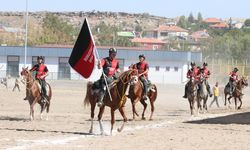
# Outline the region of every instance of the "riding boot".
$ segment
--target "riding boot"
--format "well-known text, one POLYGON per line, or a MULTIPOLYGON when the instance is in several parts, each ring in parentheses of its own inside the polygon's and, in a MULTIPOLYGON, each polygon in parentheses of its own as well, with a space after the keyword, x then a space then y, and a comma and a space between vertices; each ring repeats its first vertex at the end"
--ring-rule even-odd
POLYGON ((98 98, 97 106, 100 107, 103 105, 103 99, 105 95, 105 88, 104 90, 102 89, 98 98))

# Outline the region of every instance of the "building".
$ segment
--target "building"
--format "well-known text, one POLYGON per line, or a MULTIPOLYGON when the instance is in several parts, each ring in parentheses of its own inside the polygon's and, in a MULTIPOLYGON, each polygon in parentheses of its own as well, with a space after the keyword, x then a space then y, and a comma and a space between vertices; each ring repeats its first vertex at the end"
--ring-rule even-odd
MULTIPOLYGON (((68 59, 72 51, 72 47, 65 48, 53 47, 28 47, 27 49, 26 66, 24 63, 25 59, 24 54, 24 47, 13 47, 5 46, 7 47, 0 46, 0 78, 4 77, 8 75, 14 76, 18 76, 20 72, 24 66, 31 68, 36 62, 37 56, 45 56, 45 61, 49 70, 49 75, 46 79, 66 79, 77 80, 84 79, 70 67, 68 63, 68 59)), ((154 83, 169 83, 173 84, 185 82, 186 80, 186 73, 188 69, 190 61, 194 61, 198 62, 198 63, 202 61, 202 53, 198 52, 172 51, 162 51, 154 50, 156 51, 142 50, 129 50, 125 48, 118 50, 117 58, 119 59, 121 70, 127 70, 130 65, 138 62, 138 57, 141 53, 145 55, 150 67, 149 70, 149 76, 150 80, 154 83)), ((89 80, 93 81, 99 79, 101 71, 95 68, 89 80)), ((98 47, 98 52, 100 57, 107 57, 108 53, 107 48, 98 47)))
POLYGON ((144 48, 147 49, 153 50, 162 49, 166 43, 166 42, 163 41, 159 39, 151 38, 133 38, 135 39, 131 39, 131 42, 138 44, 139 46, 144 48))

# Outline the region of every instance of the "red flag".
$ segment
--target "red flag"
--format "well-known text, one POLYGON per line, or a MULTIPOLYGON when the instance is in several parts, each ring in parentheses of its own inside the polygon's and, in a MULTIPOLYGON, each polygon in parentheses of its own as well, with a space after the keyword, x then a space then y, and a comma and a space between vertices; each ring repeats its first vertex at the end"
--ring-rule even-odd
POLYGON ((85 19, 83 24, 79 35, 72 51, 71 55, 69 59, 69 63, 74 70, 80 74, 85 78, 88 78, 91 74, 94 68, 95 60, 94 48, 95 48, 94 42, 92 38, 91 32, 88 25, 87 19, 85 19))

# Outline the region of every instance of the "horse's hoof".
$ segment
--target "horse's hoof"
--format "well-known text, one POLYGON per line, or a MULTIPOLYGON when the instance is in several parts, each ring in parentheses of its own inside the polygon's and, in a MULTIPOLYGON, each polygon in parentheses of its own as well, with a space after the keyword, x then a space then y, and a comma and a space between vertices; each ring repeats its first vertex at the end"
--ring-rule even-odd
POLYGON ((116 130, 119 132, 123 131, 119 128, 116 130))
POLYGON ((146 118, 144 117, 142 117, 142 120, 146 120, 146 118))
POLYGON ((153 121, 152 117, 151 119, 150 117, 149 121, 153 121))
POLYGON ((236 108, 239 109, 241 109, 241 107, 236 108))

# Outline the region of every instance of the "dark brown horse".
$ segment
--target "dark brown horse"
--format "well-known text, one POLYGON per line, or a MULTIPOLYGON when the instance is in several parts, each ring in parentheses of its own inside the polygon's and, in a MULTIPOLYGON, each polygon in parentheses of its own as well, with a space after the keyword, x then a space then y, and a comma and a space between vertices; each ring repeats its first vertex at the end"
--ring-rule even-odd
POLYGON ((242 91, 244 87, 248 86, 248 80, 244 77, 243 77, 238 81, 236 82, 236 86, 234 91, 233 92, 231 96, 230 94, 229 84, 226 85, 224 91, 225 98, 225 102, 224 105, 226 106, 227 103, 226 103, 228 99, 229 104, 231 104, 230 100, 233 96, 234 97, 235 103, 235 109, 239 109, 241 108, 242 104, 242 91), (237 98, 240 102, 240 106, 237 108, 237 98), (230 95, 228 98, 227 99, 227 95, 230 95))
POLYGON ((198 80, 197 82, 194 78, 191 78, 188 84, 187 92, 187 96, 190 106, 191 113, 192 117, 194 115, 195 103, 196 101, 197 105, 197 113, 199 113, 200 103, 200 102, 197 97, 198 84, 198 80))
MULTIPOLYGON (((143 111, 142 115, 142 119, 145 120, 145 116, 144 116, 147 106, 147 104, 143 98, 143 86, 142 82, 137 78, 139 77, 135 77, 131 83, 129 89, 129 95, 127 97, 131 99, 133 115, 133 120, 135 120, 135 115, 139 116, 135 108, 136 103, 139 101, 140 101, 144 108, 143 111)), ((149 120, 152 120, 152 118, 154 111, 155 108, 154 103, 156 101, 157 95, 157 88, 155 84, 151 84, 149 88, 148 94, 147 95, 150 101, 151 107, 151 114, 149 120)))
POLYGON ((26 81, 26 93, 30 106, 30 119, 33 120, 34 120, 34 106, 36 103, 40 104, 41 108, 40 114, 40 118, 43 119, 42 114, 45 109, 46 109, 47 114, 47 118, 46 118, 48 121, 48 116, 49 110, 52 94, 51 86, 47 83, 48 90, 47 91, 47 100, 44 102, 41 101, 41 87, 39 83, 39 82, 34 79, 33 80, 32 73, 28 70, 28 66, 27 68, 22 68, 21 75, 26 81))
MULTIPOLYGON (((127 118, 124 111, 124 105, 126 101, 126 97, 125 93, 127 89, 129 83, 131 79, 138 75, 137 71, 133 70, 129 70, 122 73, 117 80, 112 83, 110 88, 110 92, 112 100, 110 98, 108 93, 107 91, 103 99, 104 105, 100 107, 99 113, 98 115, 98 119, 100 127, 101 133, 102 135, 104 132, 103 127, 101 119, 104 112, 105 106, 107 106, 111 108, 111 130, 110 132, 112 136, 112 134, 113 126, 115 122, 115 118, 114 113, 117 108, 121 114, 123 118, 123 123, 121 127, 122 128, 118 128, 118 132, 122 131, 124 126, 127 121, 127 118)), ((89 132, 93 134, 93 127, 94 111, 96 106, 98 91, 96 94, 96 92, 92 90, 93 83, 92 82, 88 82, 87 87, 87 91, 86 96, 84 100, 84 104, 85 106, 90 104, 91 106, 91 127, 89 132)))

